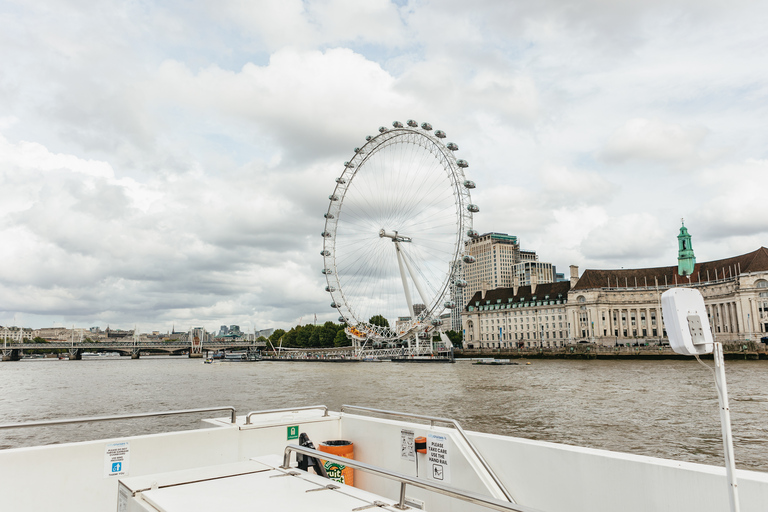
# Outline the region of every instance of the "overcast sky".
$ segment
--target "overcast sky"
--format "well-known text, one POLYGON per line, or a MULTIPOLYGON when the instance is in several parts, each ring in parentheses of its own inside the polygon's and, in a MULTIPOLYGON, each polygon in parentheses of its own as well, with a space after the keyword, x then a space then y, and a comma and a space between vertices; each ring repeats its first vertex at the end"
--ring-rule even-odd
POLYGON ((467 175, 477 183, 475 229, 516 234, 524 247, 565 272, 571 263, 583 269, 676 265, 678 229, 684 216, 699 262, 745 253, 768 243, 768 3, 759 1, 672 0, 496 1, 274 0, 164 1, 0 0, 0 325, 140 328, 146 330, 237 324, 247 330, 335 319, 321 274, 323 214, 343 163, 380 126, 412 118, 444 130, 470 164, 467 175))

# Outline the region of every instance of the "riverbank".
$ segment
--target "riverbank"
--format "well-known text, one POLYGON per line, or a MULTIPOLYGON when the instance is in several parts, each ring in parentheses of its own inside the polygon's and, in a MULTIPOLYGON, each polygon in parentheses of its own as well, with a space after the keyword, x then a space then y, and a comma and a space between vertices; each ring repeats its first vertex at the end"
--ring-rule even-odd
MULTIPOLYGON (((669 346, 622 346, 616 347, 604 346, 592 343, 584 344, 578 344, 555 348, 485 349, 454 349, 454 358, 509 358, 532 359, 575 359, 579 360, 590 359, 628 360, 639 359, 649 360, 676 359, 687 359, 691 357, 677 354, 669 346)), ((768 360, 768 345, 754 342, 724 343, 724 358, 730 360, 768 360)), ((711 355, 701 357, 712 359, 711 355)))

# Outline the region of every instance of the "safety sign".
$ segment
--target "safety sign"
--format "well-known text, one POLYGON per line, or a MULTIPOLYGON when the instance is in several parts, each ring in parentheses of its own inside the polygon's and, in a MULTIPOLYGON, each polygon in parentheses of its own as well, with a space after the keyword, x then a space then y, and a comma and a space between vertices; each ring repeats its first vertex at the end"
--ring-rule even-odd
POLYGON ((448 437, 444 435, 434 434, 428 434, 427 439, 427 454, 429 466, 429 475, 431 479, 446 483, 450 483, 450 473, 448 443, 448 437))
POLYGON ((401 458, 410 461, 415 461, 415 446, 414 442, 415 436, 414 431, 402 429, 401 432, 401 458))
POLYGON ((125 441, 123 442, 110 443, 106 445, 105 452, 105 477, 123 476, 128 474, 130 449, 129 442, 125 441))

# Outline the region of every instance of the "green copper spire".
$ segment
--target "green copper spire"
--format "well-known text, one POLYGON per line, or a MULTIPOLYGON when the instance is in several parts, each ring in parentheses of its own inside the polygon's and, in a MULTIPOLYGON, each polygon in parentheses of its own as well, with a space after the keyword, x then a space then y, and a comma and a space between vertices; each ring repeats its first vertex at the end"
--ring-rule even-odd
POLYGON ((682 276, 692 275, 695 267, 696 261, 691 242, 691 236, 684 225, 684 221, 681 219, 682 226, 679 235, 677 236, 679 245, 678 262, 678 274, 682 276))

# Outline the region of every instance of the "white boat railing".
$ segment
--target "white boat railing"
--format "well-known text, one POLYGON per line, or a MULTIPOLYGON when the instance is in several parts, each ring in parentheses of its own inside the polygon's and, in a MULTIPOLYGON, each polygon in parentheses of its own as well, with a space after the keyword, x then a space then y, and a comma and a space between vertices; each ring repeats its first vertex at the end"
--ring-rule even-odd
POLYGON ((306 410, 313 410, 317 409, 324 410, 323 417, 329 416, 328 412, 329 408, 325 405, 316 405, 312 406, 309 406, 290 408, 256 411, 249 412, 246 417, 245 425, 251 425, 251 416, 258 415, 269 414, 287 412, 296 412, 306 410))
POLYGON ((0 424, 0 429, 23 428, 62 425, 92 422, 111 421, 151 417, 155 417, 208 412, 229 410, 232 425, 236 423, 236 411, 234 407, 230 406, 167 411, 140 413, 110 416, 84 417, 80 418, 38 421, 20 423, 0 424))
POLYGON ((409 485, 496 510, 506 512, 510 511, 519 512, 537 512, 533 508, 503 501, 477 493, 462 490, 426 480, 420 479, 361 462, 317 450, 295 445, 288 445, 285 449, 281 469, 289 470, 291 453, 298 453, 324 460, 335 462, 349 467, 400 482, 400 491, 399 502, 394 507, 403 510, 407 508, 406 502, 406 486, 409 485))
POLYGON ((492 469, 485 459, 470 440, 458 422, 452 419, 444 418, 385 410, 349 405, 342 405, 341 410, 342 415, 346 411, 355 411, 366 412, 396 417, 425 420, 430 422, 430 426, 434 427, 436 423, 448 424, 454 427, 478 460, 502 493, 512 503, 517 503, 492 469))

